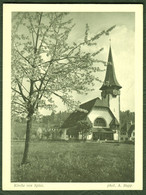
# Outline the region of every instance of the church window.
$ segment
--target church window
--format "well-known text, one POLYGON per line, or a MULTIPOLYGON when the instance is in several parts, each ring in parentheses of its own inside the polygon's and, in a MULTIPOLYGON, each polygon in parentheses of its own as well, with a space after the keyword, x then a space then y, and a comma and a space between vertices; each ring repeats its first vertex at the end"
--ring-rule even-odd
POLYGON ((106 127, 106 121, 102 118, 96 118, 96 120, 94 122, 94 126, 97 126, 106 127))

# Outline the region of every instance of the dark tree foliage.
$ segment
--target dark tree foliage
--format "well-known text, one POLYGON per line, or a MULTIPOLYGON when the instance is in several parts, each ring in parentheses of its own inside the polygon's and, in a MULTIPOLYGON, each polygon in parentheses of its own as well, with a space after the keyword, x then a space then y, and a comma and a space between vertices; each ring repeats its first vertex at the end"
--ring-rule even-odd
POLYGON ((78 131, 82 134, 82 138, 83 140, 86 139, 87 136, 91 130, 92 126, 91 122, 89 120, 85 119, 86 120, 81 120, 77 122, 77 127, 76 127, 78 131))
POLYGON ((134 124, 135 122, 135 113, 134 112, 130 112, 129 110, 125 111, 120 111, 120 119, 121 127, 121 131, 126 131, 128 126, 130 126, 130 124, 134 124))

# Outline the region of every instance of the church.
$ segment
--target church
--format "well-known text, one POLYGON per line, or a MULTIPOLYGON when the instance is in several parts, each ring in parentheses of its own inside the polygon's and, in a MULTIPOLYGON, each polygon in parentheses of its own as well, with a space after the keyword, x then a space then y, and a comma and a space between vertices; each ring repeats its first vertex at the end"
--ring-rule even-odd
MULTIPOLYGON (((90 132, 87 136, 87 140, 119 140, 120 115, 120 89, 122 88, 120 84, 118 83, 115 72, 114 63, 112 55, 112 50, 110 45, 109 50, 107 68, 106 70, 104 82, 100 88, 101 92, 101 99, 98 97, 91 100, 80 105, 80 108, 86 110, 86 112, 78 111, 72 113, 64 122, 62 126, 63 129, 62 134, 62 138, 64 139, 68 139, 70 134, 66 133, 70 130, 68 129, 75 127, 78 121, 87 119, 88 120, 89 120, 92 125, 91 131, 90 132)), ((81 139, 80 133, 77 139, 81 139)))

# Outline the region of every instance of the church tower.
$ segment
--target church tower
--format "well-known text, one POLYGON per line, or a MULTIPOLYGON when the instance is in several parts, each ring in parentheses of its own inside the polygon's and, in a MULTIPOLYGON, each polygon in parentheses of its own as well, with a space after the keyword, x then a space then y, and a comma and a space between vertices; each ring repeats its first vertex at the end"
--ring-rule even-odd
POLYGON ((107 102, 108 106, 118 121, 119 123, 120 121, 120 89, 122 88, 118 82, 116 77, 114 65, 113 61, 112 52, 111 46, 109 47, 109 51, 107 67, 105 78, 103 84, 100 89, 102 92, 101 91, 102 100, 107 102))

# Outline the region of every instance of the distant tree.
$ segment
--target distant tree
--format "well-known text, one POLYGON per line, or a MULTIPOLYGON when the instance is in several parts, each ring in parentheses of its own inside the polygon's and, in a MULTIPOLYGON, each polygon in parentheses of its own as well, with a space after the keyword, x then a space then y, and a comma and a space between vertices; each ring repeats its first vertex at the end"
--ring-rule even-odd
POLYGON ((120 111, 120 119, 121 127, 122 127, 126 124, 128 124, 132 122, 133 123, 135 123, 135 113, 134 112, 130 112, 130 110, 126 110, 128 111, 120 111))
POLYGON ((42 122, 47 125, 49 120, 49 116, 43 116, 42 118, 42 122))
POLYGON ((106 63, 98 59, 97 58, 98 53, 104 49, 102 48, 93 53, 89 53, 87 48, 97 44, 97 40, 103 35, 107 35, 115 26, 100 32, 89 38, 89 26, 86 24, 85 34, 82 40, 73 43, 68 40, 68 38, 74 26, 67 13, 43 12, 22 12, 16 13, 16 12, 12 14, 12 52, 11 50, 12 58, 11 63, 12 80, 11 84, 12 92, 12 113, 16 113, 27 119, 25 147, 22 162, 22 164, 27 163, 28 157, 30 134, 33 116, 38 114, 38 108, 44 108, 52 110, 56 107, 53 98, 55 96, 61 98, 63 102, 72 108, 76 108, 77 104, 72 98, 71 92, 75 91, 82 94, 90 90, 94 80, 99 81, 98 76, 91 73, 100 71, 100 68, 96 64, 100 62, 106 65, 106 63))

